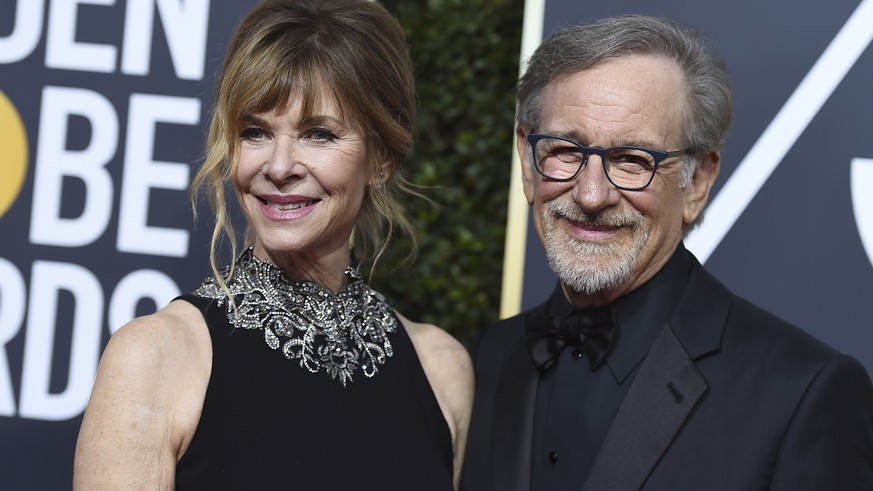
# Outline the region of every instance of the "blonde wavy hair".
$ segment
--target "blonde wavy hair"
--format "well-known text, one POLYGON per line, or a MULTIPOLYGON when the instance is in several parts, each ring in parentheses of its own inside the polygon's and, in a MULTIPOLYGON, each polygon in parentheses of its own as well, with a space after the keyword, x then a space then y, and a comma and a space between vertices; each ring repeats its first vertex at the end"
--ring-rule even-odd
MULTIPOLYGON (((414 86, 407 44, 402 29, 394 17, 375 1, 361 0, 264 0, 248 13, 231 40, 218 80, 204 162, 192 182, 191 199, 195 209, 201 192, 207 196, 214 215, 214 226, 210 248, 210 264, 216 280, 226 290, 225 279, 221 277, 217 255, 222 241, 227 240, 234 258, 238 255, 237 236, 230 219, 226 193, 238 163, 241 119, 246 115, 284 109, 292 96, 300 100, 304 120, 313 114, 322 96, 334 96, 343 118, 352 122, 363 135, 373 184, 368 186, 353 237, 357 259, 376 264, 395 234, 402 233, 410 237, 413 255, 416 245, 414 231, 398 198, 405 193, 417 194, 398 171, 412 145, 415 113, 414 86)), ((247 232, 246 246, 251 245, 253 237, 247 232)))

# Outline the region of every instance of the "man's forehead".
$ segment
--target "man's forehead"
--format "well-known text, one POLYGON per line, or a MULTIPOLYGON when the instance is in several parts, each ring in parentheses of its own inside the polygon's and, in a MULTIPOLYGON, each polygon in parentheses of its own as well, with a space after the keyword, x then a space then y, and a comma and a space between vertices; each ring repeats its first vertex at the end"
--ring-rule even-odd
POLYGON ((682 126, 686 102, 683 76, 677 64, 666 57, 654 55, 630 55, 610 59, 587 68, 555 79, 544 90, 538 132, 556 134, 576 140, 583 144, 614 145, 660 146, 678 138, 677 129, 682 126), (605 138, 611 141, 594 142, 605 138))

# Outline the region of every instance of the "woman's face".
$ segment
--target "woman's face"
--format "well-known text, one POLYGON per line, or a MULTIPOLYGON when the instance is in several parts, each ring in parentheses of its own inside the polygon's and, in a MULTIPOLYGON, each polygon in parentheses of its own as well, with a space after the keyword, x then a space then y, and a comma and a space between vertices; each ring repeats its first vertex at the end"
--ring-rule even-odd
POLYGON ((344 269, 348 263, 348 242, 361 208, 367 186, 372 175, 367 162, 367 152, 362 134, 351 121, 344 120, 333 98, 325 95, 308 119, 302 120, 300 99, 293 97, 285 109, 263 113, 244 115, 238 123, 240 150, 238 165, 233 175, 234 186, 250 227, 256 238, 254 252, 259 258, 273 261, 297 277, 315 279, 329 270, 344 269))

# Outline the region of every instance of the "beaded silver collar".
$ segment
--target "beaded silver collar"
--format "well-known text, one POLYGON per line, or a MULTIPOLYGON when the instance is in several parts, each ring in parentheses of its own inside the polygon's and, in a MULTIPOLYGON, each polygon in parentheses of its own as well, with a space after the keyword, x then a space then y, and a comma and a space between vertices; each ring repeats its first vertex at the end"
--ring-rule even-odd
MULTIPOLYGON (((359 269, 350 267, 345 271, 349 283, 335 293, 312 282, 299 282, 289 279, 281 269, 271 263, 258 260, 250 247, 240 256, 228 285, 234 301, 230 302, 213 277, 207 278, 195 292, 200 297, 217 300, 219 306, 226 306, 228 320, 237 329, 263 330, 266 343, 272 349, 281 349, 286 358, 299 361, 299 366, 315 373, 322 369, 334 380, 339 380, 343 387, 353 380, 353 374, 359 370, 367 377, 373 377, 388 358, 393 356, 393 349, 387 334, 397 332, 397 318, 383 296, 370 288, 361 278, 359 269)), ((222 277, 227 278, 229 266, 222 271, 222 277)))

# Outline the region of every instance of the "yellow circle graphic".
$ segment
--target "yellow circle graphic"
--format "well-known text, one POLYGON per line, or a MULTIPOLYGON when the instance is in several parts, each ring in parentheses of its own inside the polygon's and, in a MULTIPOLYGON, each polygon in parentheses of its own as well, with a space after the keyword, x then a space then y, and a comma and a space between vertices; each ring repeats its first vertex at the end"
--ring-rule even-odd
POLYGON ((27 137, 23 123, 15 107, 2 91, 0 91, 0 217, 2 217, 15 201, 19 194, 26 174, 28 162, 28 150, 27 137))

